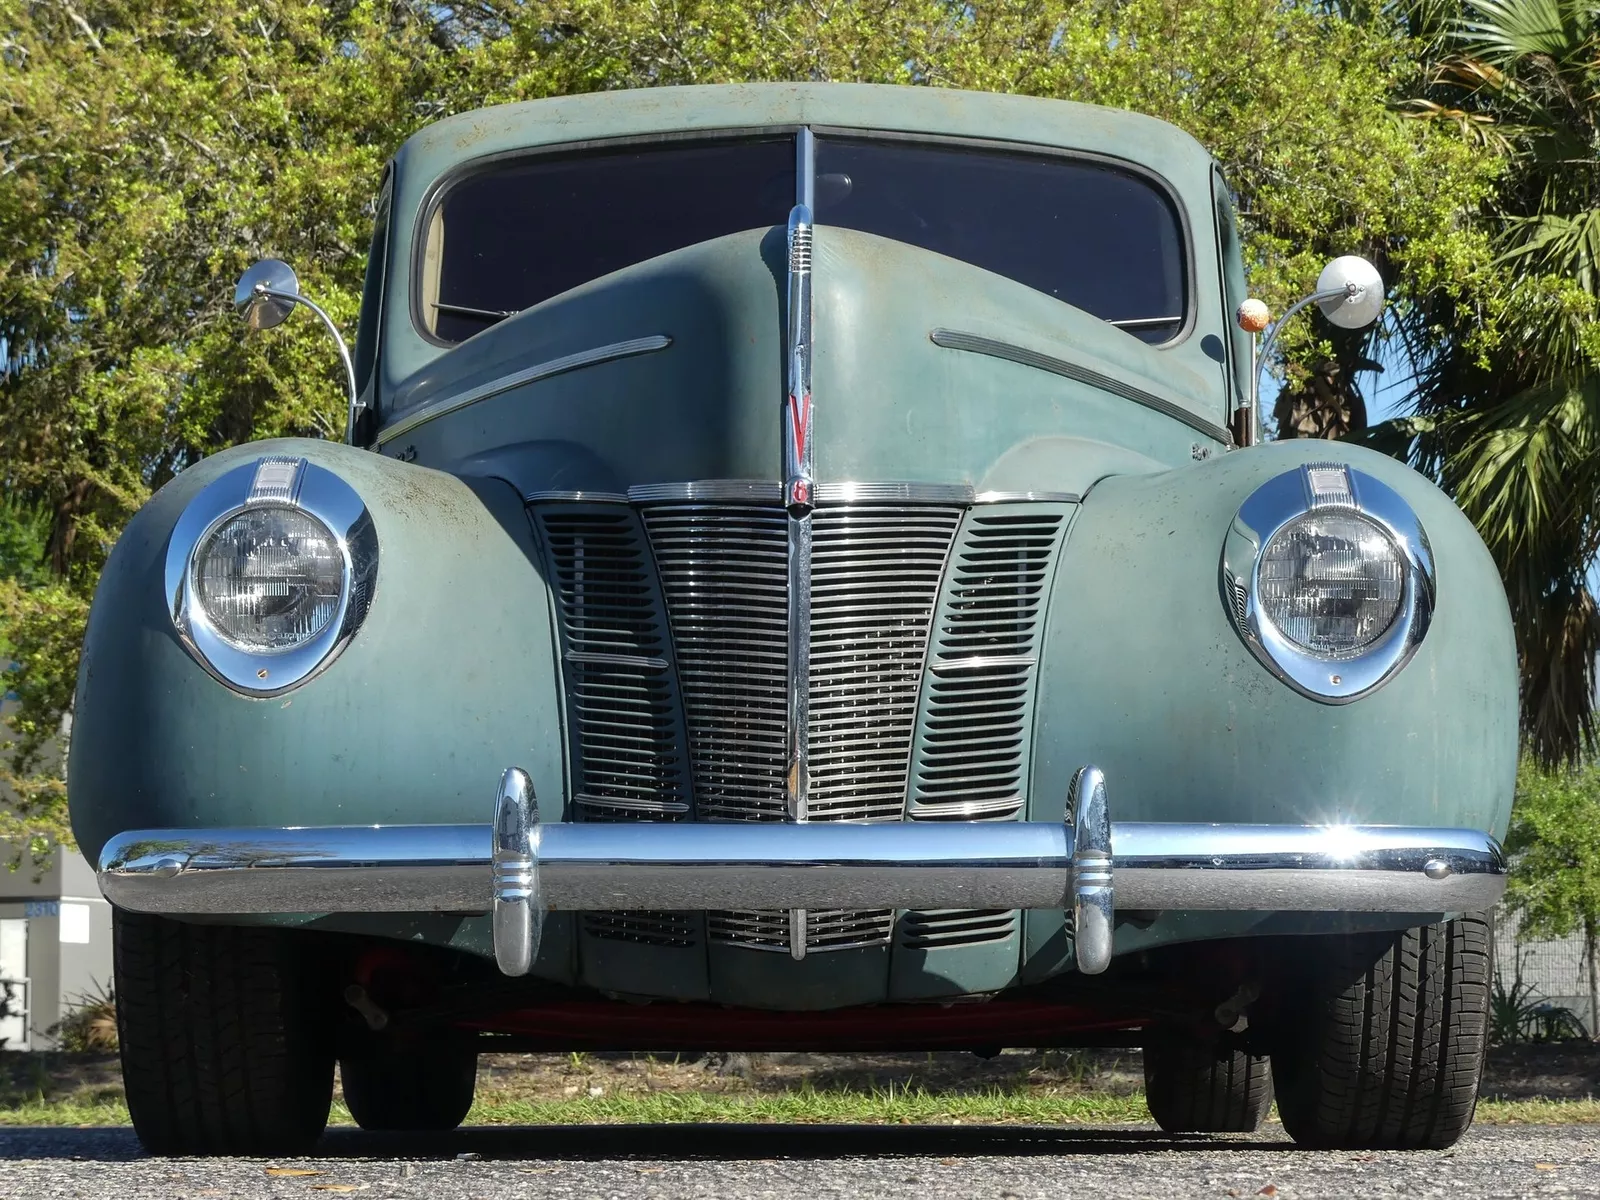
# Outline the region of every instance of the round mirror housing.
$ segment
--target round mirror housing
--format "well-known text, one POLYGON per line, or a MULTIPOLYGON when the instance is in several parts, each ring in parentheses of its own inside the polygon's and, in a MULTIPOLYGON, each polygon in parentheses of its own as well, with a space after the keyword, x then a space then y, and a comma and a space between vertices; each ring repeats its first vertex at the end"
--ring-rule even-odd
POLYGON ((234 306, 249 328, 256 330, 270 329, 282 323, 292 313, 299 292, 297 276, 292 268, 282 260, 269 258, 257 262, 241 276, 234 293, 234 306))
POLYGON ((1332 259, 1318 276, 1316 293, 1341 292, 1345 294, 1318 301, 1318 307, 1331 323, 1346 329, 1364 328, 1376 321, 1382 310, 1385 298, 1383 281, 1376 267, 1364 258, 1348 255, 1332 259))

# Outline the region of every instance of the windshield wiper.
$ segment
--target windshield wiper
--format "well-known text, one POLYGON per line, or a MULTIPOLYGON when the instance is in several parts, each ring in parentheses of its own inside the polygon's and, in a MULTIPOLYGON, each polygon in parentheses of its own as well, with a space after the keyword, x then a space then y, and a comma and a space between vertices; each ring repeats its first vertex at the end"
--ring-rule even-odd
POLYGON ((433 307, 441 313, 483 320, 491 324, 515 315, 515 311, 488 310, 449 304, 434 301, 433 307))

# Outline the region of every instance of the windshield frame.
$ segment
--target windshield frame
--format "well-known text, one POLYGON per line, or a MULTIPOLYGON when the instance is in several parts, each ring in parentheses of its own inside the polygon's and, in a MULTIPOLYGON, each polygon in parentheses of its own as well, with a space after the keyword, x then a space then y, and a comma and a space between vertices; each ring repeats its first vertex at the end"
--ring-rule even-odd
MULTIPOLYGON (((437 177, 428 187, 412 227, 408 308, 413 331, 429 345, 448 350, 467 342, 442 339, 430 331, 423 315, 423 289, 428 236, 438 209, 458 184, 503 166, 548 158, 565 158, 613 150, 678 143, 686 145, 712 144, 727 140, 763 140, 781 137, 797 138, 800 131, 808 128, 817 139, 832 137, 871 142, 898 142, 1067 160, 1105 167, 1137 178, 1155 188, 1173 212, 1182 244, 1179 262, 1183 275, 1184 313, 1172 337, 1157 343, 1136 339, 1152 350, 1165 351, 1186 343, 1198 322, 1196 247, 1190 214, 1174 184, 1149 165, 1119 156, 1028 141, 808 123, 798 123, 703 130, 678 130, 652 134, 589 139, 504 151, 463 161, 437 177)), ((1112 329, 1119 327, 1079 308, 1112 329)))

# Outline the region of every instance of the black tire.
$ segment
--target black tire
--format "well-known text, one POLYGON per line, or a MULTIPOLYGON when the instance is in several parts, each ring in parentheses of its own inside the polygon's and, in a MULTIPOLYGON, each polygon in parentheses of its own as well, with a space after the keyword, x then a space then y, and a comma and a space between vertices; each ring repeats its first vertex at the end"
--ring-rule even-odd
POLYGON ((1147 1106, 1157 1124, 1168 1133, 1231 1133, 1256 1131, 1265 1117, 1273 1100, 1269 1058, 1248 1054, 1229 1039, 1203 1039, 1185 1030, 1162 1030, 1146 1043, 1143 1057, 1147 1106))
POLYGON ((1486 1046, 1491 976, 1491 941, 1488 921, 1479 913, 1386 936, 1334 939, 1307 958, 1303 1009, 1285 1013, 1271 1054, 1279 1109, 1285 1129, 1296 1142, 1313 1148, 1440 1149, 1453 1145, 1472 1123, 1486 1046))
POLYGON ((477 1055, 472 1040, 451 1035, 400 1043, 377 1043, 341 1057, 340 1069, 344 1098, 353 1118, 363 1129, 398 1131, 447 1131, 459 1126, 472 1105, 475 1090, 477 1055))
POLYGON ((120 1049, 127 1102, 135 1132, 148 1152, 160 1155, 276 1155, 304 1153, 322 1136, 331 1103, 333 1056, 330 1016, 316 994, 317 973, 290 933, 271 929, 197 925, 119 910, 114 913, 114 969, 120 1049))

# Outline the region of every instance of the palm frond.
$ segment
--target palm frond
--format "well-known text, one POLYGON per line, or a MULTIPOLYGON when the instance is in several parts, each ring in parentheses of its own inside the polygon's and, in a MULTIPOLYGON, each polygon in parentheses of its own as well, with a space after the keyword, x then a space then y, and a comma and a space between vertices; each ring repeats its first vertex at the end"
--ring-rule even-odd
POLYGON ((1550 212, 1508 219, 1502 241, 1501 260, 1507 264, 1524 266, 1544 274, 1573 279, 1590 295, 1600 298, 1600 209, 1591 208, 1572 215, 1550 212))
POLYGON ((1472 6, 1476 19, 1464 19, 1457 24, 1457 38, 1473 46, 1480 56, 1492 64, 1503 65, 1527 56, 1543 56, 1562 66, 1584 62, 1593 21, 1593 9, 1588 0, 1475 0, 1472 6))

